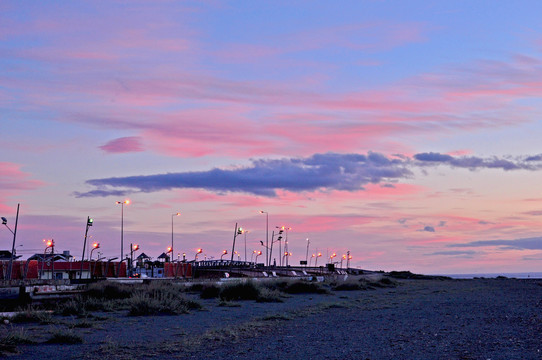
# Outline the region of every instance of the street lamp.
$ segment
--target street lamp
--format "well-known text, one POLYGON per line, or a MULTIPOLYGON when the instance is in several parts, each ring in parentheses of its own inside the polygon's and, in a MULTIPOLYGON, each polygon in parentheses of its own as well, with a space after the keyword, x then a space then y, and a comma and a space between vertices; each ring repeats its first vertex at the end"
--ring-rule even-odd
POLYGON ((257 264, 257 260, 258 256, 262 255, 262 251, 260 251, 256 252, 255 264, 256 262, 257 264))
POLYGON ((198 248, 195 255, 195 261, 197 261, 198 254, 202 253, 204 251, 200 248, 198 248))
MULTIPOLYGON (((120 201, 116 201, 117 206, 119 203, 121 206, 121 244, 120 255, 121 263, 123 260, 123 210, 125 203, 127 206, 130 202, 130 200, 126 199, 128 200, 120 201)), ((120 262, 119 264, 119 272, 120 270, 120 262)))
POLYGON ((47 249, 51 248, 51 253, 52 257, 51 262, 52 260, 52 267, 51 280, 53 280, 54 270, 54 240, 52 239, 44 239, 43 241, 45 242, 46 246, 44 253, 42 264, 42 276, 43 276, 45 260, 46 258, 47 249))
POLYGON ((241 259, 240 253, 237 251, 233 252, 237 255, 238 259, 239 262, 241 259))
POLYGON ((134 275, 133 274, 133 253, 138 250, 139 250, 139 245, 135 244, 131 244, 130 261, 130 276, 134 275))
POLYGON ((346 255, 342 255, 341 260, 341 270, 343 267, 343 260, 346 260, 347 258, 347 256, 346 255))
POLYGON ((333 253, 330 257, 330 263, 332 263, 333 258, 334 258, 338 255, 335 253, 333 253))
POLYGON ((259 252, 256 250, 254 250, 251 256, 251 264, 253 261, 254 254, 257 254, 259 252))
POLYGON ((17 228, 19 213, 20 204, 18 204, 17 209, 14 231, 10 229, 7 225, 7 218, 3 217, 1 218, 2 220, 2 224, 6 226, 11 233, 13 234, 13 238, 11 255, 9 264, 8 275, 8 279, 11 280, 12 276, 12 267, 15 254, 15 247, 17 228))
POLYGON ((312 254, 311 259, 310 257, 308 265, 310 268, 310 263, 312 262, 312 258, 315 258, 317 256, 314 254, 312 254))
POLYGON ((306 239, 307 243, 306 256, 306 261, 305 261, 307 265, 308 259, 309 248, 310 242, 309 238, 306 239))
POLYGON ((268 212, 261 210, 260 211, 261 214, 266 214, 266 258, 267 266, 269 266, 269 258, 268 260, 269 255, 268 251, 269 247, 268 234, 269 215, 268 212))
POLYGON ((172 213, 171 220, 171 248, 171 261, 173 261, 173 257, 174 241, 174 234, 173 221, 174 217, 182 215, 178 212, 173 214, 172 213))
POLYGON ((318 258, 322 256, 322 253, 319 252, 319 254, 318 252, 316 257, 315 264, 315 268, 317 265, 318 258))
POLYGON ((85 251, 86 247, 87 238, 89 227, 93 225, 93 219, 88 216, 87 215, 86 231, 85 229, 84 243, 82 256, 81 263, 80 275, 80 279, 82 279, 83 268, 85 251))
POLYGON ((166 249, 166 254, 171 254, 164 260, 169 260, 169 262, 173 262, 173 255, 174 257, 173 251, 171 247, 172 246, 168 246, 166 249))
POLYGON ((242 230, 242 231, 244 234, 244 249, 245 256, 244 258, 246 263, 247 259, 247 233, 249 233, 249 231, 247 230, 242 230))
POLYGON ((223 250, 221 257, 221 262, 223 260, 223 256, 228 254, 227 250, 223 250))
POLYGON ((89 278, 93 277, 92 276, 92 259, 93 251, 100 248, 100 244, 96 242, 95 241, 92 245, 93 248, 92 249, 90 253, 89 263, 90 267, 90 273, 89 278))

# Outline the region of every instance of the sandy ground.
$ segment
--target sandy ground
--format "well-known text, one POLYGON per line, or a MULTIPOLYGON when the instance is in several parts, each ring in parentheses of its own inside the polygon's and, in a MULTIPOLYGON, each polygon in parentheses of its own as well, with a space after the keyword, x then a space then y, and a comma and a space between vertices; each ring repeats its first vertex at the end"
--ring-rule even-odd
MULTIPOLYGON (((92 328, 73 330, 84 338, 84 343, 75 345, 54 345, 44 344, 19 346, 19 354, 9 355, 10 359, 142 359, 184 358, 195 359, 453 359, 542 359, 542 280, 478 279, 474 280, 404 280, 396 287, 362 291, 337 291, 330 295, 294 295, 284 299, 284 303, 257 303, 253 301, 241 301, 238 307, 220 307, 217 300, 201 300, 206 310, 175 316, 129 317, 122 313, 106 315, 108 319, 95 322, 92 328)), ((23 326, 26 332, 39 341, 44 341, 49 331, 65 325, 28 325, 13 325, 12 332, 23 326)))

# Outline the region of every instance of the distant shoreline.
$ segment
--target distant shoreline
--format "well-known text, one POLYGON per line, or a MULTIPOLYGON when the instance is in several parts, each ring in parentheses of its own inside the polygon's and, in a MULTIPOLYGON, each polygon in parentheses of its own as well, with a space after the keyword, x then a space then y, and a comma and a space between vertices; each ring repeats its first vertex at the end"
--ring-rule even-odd
POLYGON ((501 277, 521 279, 542 279, 542 272, 521 272, 517 273, 480 273, 468 274, 470 273, 464 274, 429 274, 432 276, 446 276, 455 279, 463 279, 486 278, 494 278, 501 277))

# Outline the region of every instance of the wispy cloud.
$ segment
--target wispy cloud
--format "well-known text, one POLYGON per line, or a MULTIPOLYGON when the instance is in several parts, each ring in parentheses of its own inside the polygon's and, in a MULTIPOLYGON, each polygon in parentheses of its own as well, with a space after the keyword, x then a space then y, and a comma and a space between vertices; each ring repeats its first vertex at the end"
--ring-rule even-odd
POLYGON ((144 151, 141 141, 141 137, 123 137, 112 140, 101 146, 99 148, 109 153, 118 153, 139 152, 144 151))
POLYGON ((532 238, 524 238, 508 240, 484 240, 476 241, 460 244, 451 244, 447 247, 498 247, 504 250, 542 250, 542 237, 534 237, 532 238))

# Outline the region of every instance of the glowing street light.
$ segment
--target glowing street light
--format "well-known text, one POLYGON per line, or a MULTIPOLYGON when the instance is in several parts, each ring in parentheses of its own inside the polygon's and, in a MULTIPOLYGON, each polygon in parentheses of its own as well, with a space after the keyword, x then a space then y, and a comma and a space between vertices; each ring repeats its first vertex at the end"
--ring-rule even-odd
MULTIPOLYGON (((119 203, 121 206, 121 243, 120 254, 120 258, 119 258, 122 263, 123 259, 123 211, 125 203, 126 205, 130 204, 130 200, 126 199, 128 200, 120 201, 116 201, 117 206, 119 203)), ((119 272, 120 270, 120 263, 119 265, 119 272)))
POLYGON ((255 264, 256 262, 257 264, 257 260, 258 256, 262 255, 262 251, 260 251, 256 252, 255 264))
POLYGON ((43 275, 43 270, 45 262, 46 257, 47 249, 51 248, 51 253, 52 257, 51 262, 52 260, 52 267, 51 280, 53 280, 54 272, 54 240, 52 239, 44 239, 43 241, 44 241, 46 246, 44 252, 44 254, 42 264, 42 277, 43 275))
POLYGON ((310 264, 312 260, 312 258, 315 258, 316 256, 316 254, 312 254, 312 255, 308 262, 308 266, 310 267, 310 264))
POLYGON ((195 261, 197 261, 198 254, 200 254, 204 251, 200 248, 198 248, 195 255, 195 261))
MULTIPOLYGON (((92 249, 90 253, 89 261, 90 265, 90 271, 89 278, 92 277, 93 271, 92 263, 92 259, 93 251, 100 248, 100 244, 98 242, 94 242, 92 245, 92 249)), ((99 258, 100 254, 98 251, 98 256, 99 258)), ((97 262, 99 260, 98 258, 97 262)))
POLYGON ((130 276, 134 275, 133 274, 133 253, 138 250, 139 250, 139 245, 135 244, 131 244, 130 262, 130 276))
POLYGON ((334 258, 338 255, 335 253, 333 253, 330 257, 330 263, 332 263, 333 258, 334 258))
POLYGON ((317 265, 318 258, 322 256, 322 253, 320 252, 318 253, 317 254, 315 262, 315 268, 317 265))
POLYGON ((227 250, 223 250, 221 257, 221 262, 223 260, 223 256, 228 254, 227 250))
POLYGON ((178 212, 171 215, 171 252, 171 260, 173 263, 173 258, 174 240, 174 232, 173 221, 174 217, 180 216, 182 214, 178 212))

